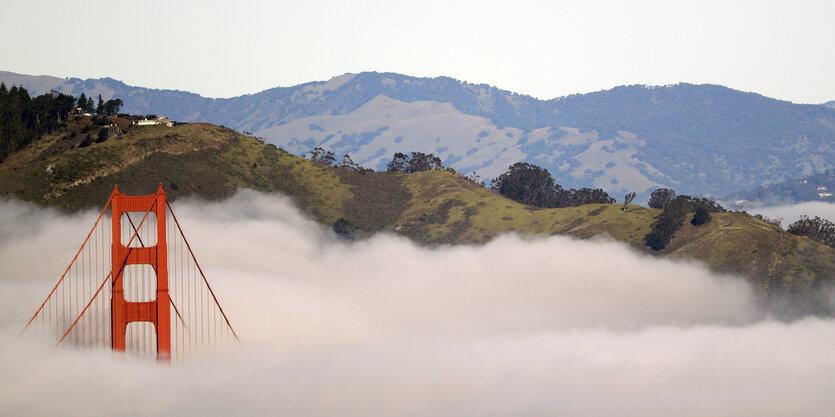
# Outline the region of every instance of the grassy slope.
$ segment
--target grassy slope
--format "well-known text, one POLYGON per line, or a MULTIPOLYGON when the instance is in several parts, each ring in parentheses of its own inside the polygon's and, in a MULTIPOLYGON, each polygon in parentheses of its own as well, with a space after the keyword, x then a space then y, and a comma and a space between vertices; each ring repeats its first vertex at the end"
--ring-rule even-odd
POLYGON ((561 234, 584 238, 605 234, 615 240, 629 244, 638 250, 655 255, 701 261, 716 271, 741 274, 767 290, 783 290, 798 291, 814 288, 821 283, 835 281, 835 250, 807 239, 789 234, 780 228, 743 213, 714 213, 711 221, 698 227, 686 223, 665 250, 656 254, 643 245, 643 239, 659 210, 633 206, 623 211, 620 204, 600 204, 558 209, 536 209, 516 203, 469 182, 460 175, 449 172, 427 172, 402 176, 413 196, 412 203, 400 218, 397 227, 403 233, 428 243, 480 243, 502 232, 515 231, 522 233, 561 234))
POLYGON ((742 213, 716 213, 710 222, 698 227, 687 224, 680 230, 664 253, 677 258, 698 259, 713 269, 725 272, 742 273, 765 289, 778 289, 803 290, 812 288, 824 281, 832 282, 835 278, 835 250, 806 238, 790 234, 778 227, 742 213))
POLYGON ((650 231, 649 226, 656 211, 631 205, 627 211, 620 210, 621 205, 601 204, 559 209, 539 209, 517 203, 470 182, 460 175, 449 171, 436 172, 425 172, 402 176, 404 182, 413 196, 412 203, 399 220, 398 227, 405 234, 429 243, 481 243, 500 233, 514 231, 522 233, 563 234, 584 238, 605 233, 617 240, 639 246, 644 235, 650 231))
MULTIPOLYGON (((342 216, 366 233, 390 229, 427 244, 462 243, 482 243, 499 234, 511 231, 528 234, 563 234, 583 238, 604 234, 648 253, 642 241, 658 211, 635 206, 621 211, 621 205, 602 204, 560 209, 535 209, 509 200, 448 170, 413 174, 359 173, 321 166, 220 127, 206 124, 191 124, 172 127, 131 127, 123 136, 84 148, 77 148, 84 134, 69 139, 71 131, 81 132, 82 126, 70 125, 65 130, 46 137, 0 164, 0 193, 70 211, 104 204, 115 182, 124 193, 152 193, 161 182, 172 199, 193 194, 210 200, 228 197, 241 187, 280 192, 295 197, 301 207, 326 226, 342 216)), ((740 273, 767 289, 803 290, 835 278, 835 250, 786 233, 780 229, 742 213, 715 214, 713 220, 699 228, 686 224, 660 256, 699 260, 718 271, 740 273)))
POLYGON ((341 215, 344 202, 352 197, 349 187, 345 186, 334 172, 270 146, 266 146, 231 130, 207 124, 187 124, 169 128, 157 126, 131 127, 126 134, 85 148, 78 147, 83 135, 68 138, 73 130, 79 132, 82 127, 70 125, 66 130, 45 137, 32 146, 10 157, 0 165, 0 193, 45 205, 57 206, 69 211, 103 205, 116 183, 122 192, 133 194, 151 194, 161 182, 172 199, 188 195, 197 195, 212 201, 232 195, 239 186, 266 191, 280 191, 294 197, 316 217, 324 221, 333 221, 341 215))

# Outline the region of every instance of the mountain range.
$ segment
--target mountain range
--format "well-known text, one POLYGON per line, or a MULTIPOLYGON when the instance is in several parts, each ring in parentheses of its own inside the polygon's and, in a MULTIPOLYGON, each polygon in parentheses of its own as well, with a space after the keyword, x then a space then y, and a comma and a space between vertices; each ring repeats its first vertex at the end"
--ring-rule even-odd
POLYGON ((796 104, 715 85, 622 86, 599 92, 542 100, 482 84, 471 84, 446 77, 418 78, 397 74, 372 72, 340 75, 329 80, 271 89, 255 94, 225 99, 205 98, 193 93, 132 87, 111 78, 93 79, 61 78, 0 72, 0 82, 25 86, 33 95, 53 90, 70 94, 122 98, 125 113, 163 115, 182 122, 209 122, 248 132, 299 156, 318 146, 335 153, 338 158, 347 153, 360 165, 381 171, 394 153, 415 151, 438 154, 446 165, 466 174, 474 171, 484 180, 495 178, 515 162, 526 161, 548 169, 558 183, 566 187, 599 187, 616 196, 629 191, 637 191, 641 202, 654 187, 671 187, 681 194, 716 196, 824 172, 835 167, 835 110, 831 106, 796 104))

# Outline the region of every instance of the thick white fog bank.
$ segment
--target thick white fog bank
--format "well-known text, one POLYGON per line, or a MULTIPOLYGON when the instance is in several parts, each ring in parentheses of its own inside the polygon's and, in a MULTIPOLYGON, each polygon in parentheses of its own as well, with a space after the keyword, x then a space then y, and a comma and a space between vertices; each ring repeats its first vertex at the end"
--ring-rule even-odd
POLYGON ((384 235, 348 245, 299 213, 287 199, 244 191, 225 203, 176 202, 173 207, 199 260, 244 344, 215 356, 165 368, 115 357, 107 352, 59 351, 46 356, 42 349, 14 341, 14 337, 55 282, 98 213, 64 216, 18 203, 0 202, 0 408, 10 415, 294 415, 417 415, 609 415, 642 416, 829 415, 835 402, 831 393, 835 386, 835 320, 809 317, 789 323, 774 322, 757 307, 756 296, 742 279, 712 274, 700 266, 644 257, 619 244, 605 241, 578 241, 560 237, 537 239, 506 236, 480 247, 423 248, 395 236, 384 235))
POLYGON ((789 205, 753 208, 748 211, 752 214, 759 214, 774 219, 783 218, 782 224, 783 228, 788 228, 788 226, 798 220, 802 214, 812 218, 816 216, 830 221, 835 222, 835 203, 819 202, 806 202, 797 204, 789 205))

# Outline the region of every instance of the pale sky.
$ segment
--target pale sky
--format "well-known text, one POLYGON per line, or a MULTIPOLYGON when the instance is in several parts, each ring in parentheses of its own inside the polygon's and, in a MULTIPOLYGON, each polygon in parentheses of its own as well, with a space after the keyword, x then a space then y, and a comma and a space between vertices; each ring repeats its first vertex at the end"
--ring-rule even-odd
POLYGON ((277 87, 327 79, 348 72, 377 71, 429 77, 443 75, 473 83, 482 83, 544 99, 605 89, 627 84, 713 83, 799 103, 821 103, 835 99, 835 1, 505 1, 312 1, 102 1, 2 0, 3 19, 0 28, 0 70, 36 75, 88 78, 111 77, 138 86, 191 91, 209 97, 231 97, 277 87))

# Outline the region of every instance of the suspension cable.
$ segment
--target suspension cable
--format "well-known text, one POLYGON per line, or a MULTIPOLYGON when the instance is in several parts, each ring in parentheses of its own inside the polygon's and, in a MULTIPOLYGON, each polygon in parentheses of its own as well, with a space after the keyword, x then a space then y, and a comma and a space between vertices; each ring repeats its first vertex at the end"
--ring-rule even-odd
POLYGON ((201 275, 201 276, 226 323, 238 343, 241 344, 240 340, 217 299, 207 280, 203 271, 198 262, 178 221, 168 200, 166 199, 166 204, 173 218, 183 240, 191 256, 201 275))
POLYGON ((58 281, 38 309, 17 336, 18 339, 26 330, 42 310, 46 304, 62 282, 89 240, 91 235, 96 228, 98 224, 112 200, 113 196, 111 193, 111 195, 84 241, 78 250, 70 263, 58 281))

